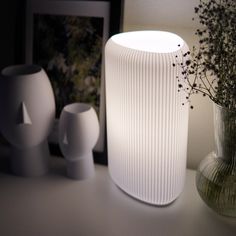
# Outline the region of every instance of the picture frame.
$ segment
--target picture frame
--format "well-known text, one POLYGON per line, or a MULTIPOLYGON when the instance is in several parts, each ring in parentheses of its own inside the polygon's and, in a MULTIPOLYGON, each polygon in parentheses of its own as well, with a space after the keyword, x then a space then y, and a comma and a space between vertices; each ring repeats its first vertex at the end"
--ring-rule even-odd
POLYGON ((100 129, 100 133, 97 144, 94 149, 94 159, 96 163, 107 164, 106 130, 105 115, 105 86, 104 63, 104 47, 106 42, 110 36, 121 31, 123 15, 123 0, 107 1, 81 1, 43 0, 39 1, 35 0, 26 0, 26 34, 25 59, 26 63, 33 63, 41 65, 45 70, 48 75, 53 87, 56 103, 56 117, 55 126, 49 138, 49 142, 50 152, 55 155, 61 155, 58 143, 58 121, 62 108, 69 103, 78 102, 89 103, 93 105, 98 114, 100 129))

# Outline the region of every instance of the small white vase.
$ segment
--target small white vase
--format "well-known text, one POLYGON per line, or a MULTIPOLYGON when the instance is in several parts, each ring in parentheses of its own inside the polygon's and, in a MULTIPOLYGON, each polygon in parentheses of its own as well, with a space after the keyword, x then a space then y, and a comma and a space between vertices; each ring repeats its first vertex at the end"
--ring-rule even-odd
POLYGON ((94 170, 93 155, 92 150, 96 143, 98 138, 99 132, 99 125, 97 116, 95 111, 90 105, 82 103, 74 103, 64 107, 60 116, 59 123, 59 144, 62 152, 65 157, 67 165, 67 174, 70 178, 82 180, 90 177, 94 174, 94 170))
POLYGON ((40 66, 34 65, 16 65, 2 69, 0 83, 0 109, 1 113, 0 118, 0 128, 1 132, 11 145, 11 169, 13 173, 22 176, 38 176, 46 173, 49 167, 48 161, 49 155, 47 142, 47 138, 52 128, 55 115, 55 102, 52 88, 49 80, 44 70, 40 66))

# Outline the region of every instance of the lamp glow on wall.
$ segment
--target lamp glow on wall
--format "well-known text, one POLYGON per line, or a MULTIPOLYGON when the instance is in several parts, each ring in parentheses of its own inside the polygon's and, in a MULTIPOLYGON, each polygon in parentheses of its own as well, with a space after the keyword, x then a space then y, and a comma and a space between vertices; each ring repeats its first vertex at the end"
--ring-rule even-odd
POLYGON ((122 189, 130 195, 142 201, 157 205, 163 205, 168 204, 175 200, 182 191, 185 181, 187 146, 188 116, 188 105, 182 106, 185 97, 184 93, 178 92, 178 82, 176 77, 180 69, 171 65, 176 61, 176 56, 181 57, 183 52, 189 49, 183 39, 173 33, 158 31, 138 31, 136 32, 128 32, 115 35, 108 40, 105 49, 106 89, 108 157, 109 171, 114 182, 122 189))

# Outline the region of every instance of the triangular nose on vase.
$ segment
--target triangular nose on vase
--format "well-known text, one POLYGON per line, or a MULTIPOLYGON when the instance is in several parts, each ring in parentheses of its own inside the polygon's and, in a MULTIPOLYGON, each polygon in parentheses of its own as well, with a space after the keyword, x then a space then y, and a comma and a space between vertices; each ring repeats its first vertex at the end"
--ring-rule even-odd
POLYGON ((17 125, 25 124, 32 125, 32 122, 26 106, 24 102, 21 102, 20 106, 18 110, 17 117, 16 121, 17 125))

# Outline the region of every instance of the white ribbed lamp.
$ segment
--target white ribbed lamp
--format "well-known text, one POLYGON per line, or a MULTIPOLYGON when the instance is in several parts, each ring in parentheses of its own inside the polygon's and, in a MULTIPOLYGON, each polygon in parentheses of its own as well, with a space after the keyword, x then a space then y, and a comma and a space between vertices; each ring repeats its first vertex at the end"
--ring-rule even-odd
POLYGON ((164 205, 169 203, 176 199, 183 189, 185 178, 187 146, 188 112, 188 106, 182 106, 184 93, 178 93, 178 82, 176 78, 177 74, 181 74, 180 69, 172 65, 176 60, 176 55, 182 58, 182 52, 189 50, 184 41, 178 36, 172 33, 159 31, 138 31, 118 34, 110 38, 106 45, 105 52, 106 84, 107 122, 108 155, 109 171, 113 180, 119 187, 132 196, 140 200, 153 204, 160 205, 164 205))

